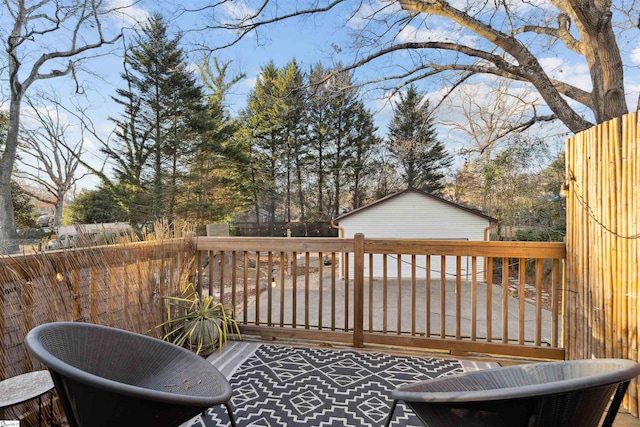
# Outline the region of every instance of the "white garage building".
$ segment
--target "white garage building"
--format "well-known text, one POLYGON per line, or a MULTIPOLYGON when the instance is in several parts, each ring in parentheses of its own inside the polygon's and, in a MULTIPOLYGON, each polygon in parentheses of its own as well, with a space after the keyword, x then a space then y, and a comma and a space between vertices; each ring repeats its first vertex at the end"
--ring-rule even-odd
MULTIPOLYGON (((343 231, 345 237, 350 238, 359 233, 363 233, 365 238, 393 238, 439 240, 459 240, 482 241, 486 239, 487 230, 498 221, 478 211, 415 189, 409 189, 381 199, 373 203, 339 216, 334 221, 343 231)), ((431 256, 431 277, 441 277, 441 257, 431 256)), ((388 258, 387 277, 397 277, 397 257, 389 255, 388 258)), ((469 280, 471 271, 471 258, 462 257, 462 274, 464 280, 469 280)), ((373 277, 383 277, 381 255, 375 255, 374 260, 373 277)), ((446 264, 447 276, 451 278, 456 275, 456 261, 454 257, 449 257, 446 264)), ((419 257, 416 273, 419 277, 426 277, 426 257, 419 257)), ((403 262, 402 277, 411 277, 411 262, 403 262)), ((482 272, 484 260, 478 258, 477 272, 482 272)), ((369 265, 365 262, 365 278, 369 275, 369 265)), ((400 260, 410 260, 410 255, 404 255, 400 260)), ((349 268, 352 273, 352 264, 349 268)))

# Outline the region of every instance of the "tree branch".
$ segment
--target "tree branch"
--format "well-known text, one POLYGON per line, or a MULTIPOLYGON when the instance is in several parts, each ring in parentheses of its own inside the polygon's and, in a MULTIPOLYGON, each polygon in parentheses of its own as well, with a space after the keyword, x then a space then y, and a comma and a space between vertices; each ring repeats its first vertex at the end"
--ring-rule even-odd
MULTIPOLYGON (((223 24, 215 26, 208 26, 207 29, 224 29, 228 30, 239 31, 239 35, 231 42, 221 46, 214 47, 210 50, 215 51, 233 46, 242 40, 246 36, 255 30, 261 27, 279 22, 295 17, 330 11, 330 10, 347 0, 334 0, 326 6, 299 10, 288 14, 280 15, 270 19, 261 20, 257 20, 271 0, 264 0, 262 4, 257 11, 249 15, 245 16, 236 24, 223 24)), ((223 1, 216 4, 203 8, 195 9, 184 9, 188 12, 200 12, 207 8, 214 8, 227 1, 223 1)))
POLYGON ((519 63, 516 67, 499 57, 502 62, 491 61, 492 55, 487 52, 473 55, 490 61, 497 67, 513 74, 520 75, 534 85, 547 104, 574 133, 590 128, 592 124, 571 108, 552 82, 535 56, 516 38, 499 31, 471 16, 451 6, 448 2, 440 0, 398 0, 403 9, 416 12, 432 14, 444 17, 471 31, 511 55, 519 63), (509 64, 504 69, 502 64, 509 64))
POLYGON ((582 43, 573 36, 570 31, 571 27, 571 21, 569 16, 562 12, 558 17, 558 28, 554 28, 531 25, 526 25, 521 28, 516 30, 514 34, 521 34, 529 32, 550 36, 562 41, 569 49, 578 54, 585 55, 584 47, 582 43))

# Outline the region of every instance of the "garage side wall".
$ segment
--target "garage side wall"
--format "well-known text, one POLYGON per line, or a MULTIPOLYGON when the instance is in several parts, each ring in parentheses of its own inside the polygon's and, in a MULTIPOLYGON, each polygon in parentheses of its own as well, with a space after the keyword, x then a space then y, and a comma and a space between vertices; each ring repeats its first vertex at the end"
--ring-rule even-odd
MULTIPOLYGON (((357 233, 363 233, 366 238, 387 238, 443 240, 467 240, 480 241, 484 240, 484 231, 490 224, 487 219, 451 205, 420 194, 408 192, 355 213, 342 219, 339 224, 344 230, 344 237, 352 237, 357 233)), ((432 256, 430 260, 430 276, 437 279, 441 276, 441 257, 432 256)), ((388 255, 387 260, 387 277, 397 277, 397 255, 388 255)), ((382 255, 375 255, 373 262, 373 277, 384 277, 382 255)), ((450 256, 446 261, 446 274, 448 279, 456 279, 456 259, 450 256)), ((402 277, 411 277, 411 262, 410 255, 401 255, 402 277)), ((463 280, 471 280, 471 258, 464 257, 461 261, 463 280)), ((418 256, 416 275, 423 278, 427 275, 426 256, 418 256)), ((484 269, 484 259, 477 259, 478 279, 482 279, 484 269)), ((365 275, 370 275, 368 262, 365 266, 365 275)), ((349 265, 349 271, 352 278, 353 265, 349 265)))

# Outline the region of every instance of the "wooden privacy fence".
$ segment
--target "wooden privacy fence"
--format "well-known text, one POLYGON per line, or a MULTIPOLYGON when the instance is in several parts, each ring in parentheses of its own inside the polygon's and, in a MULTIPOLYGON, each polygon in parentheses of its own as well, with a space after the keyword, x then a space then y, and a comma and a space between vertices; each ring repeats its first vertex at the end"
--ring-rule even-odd
MULTIPOLYGON (((589 129, 567 140, 566 159, 567 227, 567 311, 565 327, 567 357, 571 359, 615 357, 640 361, 637 348, 640 318, 638 295, 638 276, 640 224, 640 132, 638 126, 638 113, 634 113, 589 129)), ((625 404, 634 415, 638 416, 639 383, 634 379, 629 388, 625 404)))
POLYGON ((443 350, 458 354, 477 353, 556 359, 564 359, 561 335, 562 285, 565 251, 564 243, 446 241, 384 239, 366 239, 361 234, 351 238, 235 238, 199 237, 197 241, 198 257, 198 286, 205 292, 218 296, 223 303, 234 306, 244 333, 259 335, 264 339, 291 338, 345 343, 360 347, 367 344, 390 345, 443 350), (446 265, 452 261, 457 267, 457 274, 448 274, 446 265), (420 268, 427 268, 429 273, 417 274, 420 268), (462 274, 463 265, 471 270, 462 274), (479 265, 488 266, 486 271, 480 270, 479 265))
MULTIPOLYGON (((184 238, 146 243, 134 243, 90 248, 38 253, 29 255, 0 257, 0 380, 44 367, 31 358, 23 343, 26 333, 39 324, 55 321, 82 321, 101 324, 159 337, 163 334, 156 326, 164 321, 166 301, 161 296, 178 294, 182 283, 188 282, 193 272, 195 256, 194 245, 184 238)), ((0 412, 0 419, 17 419, 21 415, 37 412, 37 403, 33 401, 0 412)), ((21 425, 34 425, 30 416, 21 425)))

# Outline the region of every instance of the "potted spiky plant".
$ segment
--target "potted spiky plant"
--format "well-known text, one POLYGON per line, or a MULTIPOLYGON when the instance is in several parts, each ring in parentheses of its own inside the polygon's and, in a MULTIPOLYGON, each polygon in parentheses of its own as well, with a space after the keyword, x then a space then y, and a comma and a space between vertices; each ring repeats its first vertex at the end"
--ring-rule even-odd
POLYGON ((205 356, 211 354, 217 346, 221 351, 228 338, 228 334, 237 335, 241 339, 240 331, 232 309, 223 305, 220 301, 216 301, 212 296, 201 296, 193 283, 189 283, 183 291, 181 296, 173 297, 166 297, 169 301, 166 321, 157 327, 164 327, 166 332, 162 339, 189 349, 197 354, 205 356))

